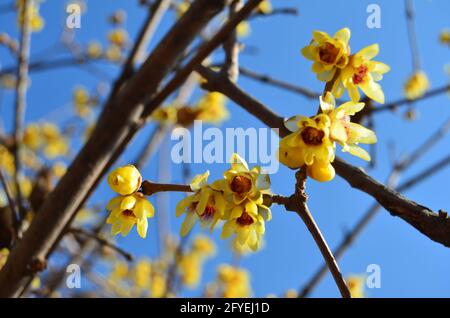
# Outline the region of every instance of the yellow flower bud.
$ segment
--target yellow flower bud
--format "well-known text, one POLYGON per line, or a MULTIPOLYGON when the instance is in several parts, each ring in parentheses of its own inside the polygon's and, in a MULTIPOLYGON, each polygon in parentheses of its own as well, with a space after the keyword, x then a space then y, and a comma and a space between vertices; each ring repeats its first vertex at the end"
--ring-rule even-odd
POLYGON ((126 166, 117 168, 110 173, 108 177, 108 183, 113 191, 117 192, 121 195, 128 195, 133 193, 137 191, 141 184, 142 178, 140 173, 137 168, 132 165, 128 165, 126 166))
POLYGON ((307 167, 307 172, 308 176, 320 182, 325 182, 329 181, 333 179, 335 175, 335 171, 332 165, 328 162, 315 161, 312 165, 308 166, 307 167))

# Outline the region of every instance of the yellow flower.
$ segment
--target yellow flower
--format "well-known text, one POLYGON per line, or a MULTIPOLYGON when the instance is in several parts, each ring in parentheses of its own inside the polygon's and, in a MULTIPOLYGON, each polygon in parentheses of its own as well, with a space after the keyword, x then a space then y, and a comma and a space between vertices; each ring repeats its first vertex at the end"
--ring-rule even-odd
POLYGON ((109 278, 115 282, 117 283, 118 282, 126 278, 129 272, 128 265, 126 262, 120 261, 116 261, 114 264, 114 266, 109 278))
POLYGON ((250 210, 256 210, 256 204, 262 204, 263 194, 270 192, 270 178, 268 174, 264 174, 259 166, 255 166, 250 170, 246 161, 237 154, 235 152, 230 159, 231 168, 224 172, 224 179, 216 181, 211 185, 213 189, 224 192, 226 200, 237 205, 243 203, 247 198, 249 201, 249 205, 255 204, 250 210))
POLYGON ((210 257, 215 253, 215 245, 213 241, 207 237, 202 235, 197 235, 192 242, 191 249, 182 256, 178 264, 178 271, 180 272, 182 283, 188 287, 192 288, 197 286, 201 278, 203 265, 205 260, 210 257))
POLYGON ((190 2, 188 1, 182 1, 176 5, 176 14, 177 18, 179 18, 188 10, 190 6, 190 2))
POLYGON ((123 24, 126 20, 126 12, 123 10, 118 10, 112 14, 109 18, 109 22, 114 25, 119 25, 123 24))
POLYGON ((195 176, 190 185, 194 193, 181 200, 177 205, 176 210, 176 216, 178 217, 185 213, 187 214, 182 224, 180 235, 183 236, 187 235, 191 230, 197 221, 200 220, 202 228, 209 226, 211 231, 213 230, 218 221, 224 213, 226 206, 226 202, 221 191, 214 190, 206 183, 209 175, 209 170, 203 174, 195 176))
POLYGON ((93 209, 85 208, 81 208, 77 213, 74 221, 76 224, 81 226, 86 224, 93 220, 93 219, 96 215, 95 211, 93 209))
POLYGON ((218 280, 221 297, 228 298, 241 298, 250 297, 252 293, 250 283, 250 279, 249 274, 246 270, 234 267, 226 264, 223 264, 218 267, 218 280))
POLYGON ((349 289, 352 298, 364 298, 365 296, 364 288, 366 279, 365 276, 361 275, 351 275, 346 278, 347 285, 349 289))
POLYGON ((5 147, 2 145, 0 145, 0 166, 4 171, 10 175, 11 175, 15 172, 14 158, 10 151, 5 147))
POLYGON ((161 274, 153 274, 152 277, 150 285, 150 293, 151 297, 158 298, 159 298, 163 297, 166 291, 166 278, 161 274))
POLYGON ((195 288, 198 284, 200 280, 202 273, 202 259, 195 253, 188 253, 183 255, 180 260, 178 265, 181 276, 182 284, 190 288, 195 288))
POLYGON ((318 31, 313 31, 313 38, 310 44, 302 49, 302 53, 304 57, 314 62, 312 66, 312 71, 317 74, 317 78, 321 81, 328 82, 333 78, 337 69, 343 69, 348 63, 350 52, 348 42, 350 38, 350 30, 347 28, 343 28, 336 32, 334 36, 330 37, 326 32, 318 31))
POLYGON ((404 86, 404 93, 407 99, 412 100, 422 97, 428 89, 430 85, 427 75, 422 71, 417 71, 409 77, 407 81, 404 86))
POLYGON ((0 271, 2 268, 6 263, 7 259, 9 255, 9 249, 5 248, 1 248, 3 249, 0 249, 0 271))
POLYGON ((79 86, 75 88, 73 92, 73 102, 76 104, 86 104, 88 103, 90 99, 89 94, 86 89, 85 87, 79 86))
POLYGON ((383 74, 389 71, 390 67, 383 63, 371 60, 380 53, 378 44, 373 44, 363 49, 357 53, 351 56, 348 65, 342 70, 340 75, 333 86, 332 92, 337 98, 341 97, 346 88, 353 103, 360 101, 360 95, 358 88, 362 90, 366 96, 379 103, 383 104, 385 100, 384 93, 381 87, 377 82, 383 78, 383 74))
POLYGON ((249 36, 251 32, 250 24, 246 21, 242 21, 237 25, 236 30, 237 36, 240 38, 244 38, 249 36))
POLYGON ((154 217, 154 209, 151 203, 140 193, 133 193, 135 194, 124 196, 118 196, 114 198, 108 203, 107 208, 111 212, 107 220, 107 223, 112 225, 111 231, 112 235, 122 234, 122 236, 126 236, 135 224, 137 225, 137 231, 140 237, 145 238, 147 233, 148 225, 147 217, 148 218, 154 217))
MULTIPOLYGON (((39 5, 37 1, 35 1, 32 5, 28 5, 27 12, 24 13, 28 15, 28 18, 30 26, 30 30, 33 32, 37 32, 41 31, 44 25, 44 21, 43 19, 39 14, 39 5)), ((18 16, 18 25, 20 26, 22 25, 25 18, 21 13, 25 4, 25 0, 19 0, 16 2, 16 6, 19 13, 18 16)))
POLYGON ((152 270, 152 264, 150 260, 145 258, 138 261, 133 269, 132 274, 134 285, 139 288, 146 288, 150 286, 150 282, 152 270))
POLYGON ((262 14, 270 14, 273 10, 272 5, 270 1, 271 0, 264 0, 258 5, 257 10, 258 12, 262 14))
POLYGON ((108 36, 108 39, 111 44, 119 47, 123 47, 127 44, 128 40, 128 34, 126 30, 121 28, 118 28, 111 31, 110 32, 108 36))
POLYGON ((151 118, 156 121, 162 124, 167 124, 171 125, 176 123, 177 119, 177 110, 175 107, 171 106, 166 106, 168 107, 160 107, 158 108, 152 113, 151 118))
POLYGON ((41 146, 42 144, 42 140, 40 132, 40 127, 36 124, 30 124, 25 127, 23 136, 22 140, 24 145, 33 150, 33 151, 37 151, 41 146))
POLYGON ((302 167, 306 165, 308 175, 315 180, 322 182, 328 181, 334 178, 335 172, 331 164, 334 160, 335 156, 335 144, 330 138, 331 119, 326 115, 320 114, 311 118, 300 116, 296 116, 292 117, 285 122, 286 127, 293 132, 281 140, 277 156, 279 161, 283 164, 293 169, 302 167))
POLYGON ((364 103, 347 102, 336 108, 336 103, 332 94, 327 91, 325 97, 320 96, 320 104, 322 112, 328 116, 331 120, 330 135, 330 139, 337 142, 343 147, 343 151, 348 152, 364 160, 369 161, 371 160, 370 155, 363 149, 357 146, 359 143, 368 144, 372 144, 377 142, 377 138, 374 132, 356 123, 350 122, 350 117, 364 108, 364 103))
POLYGON ((229 237, 233 234, 236 234, 236 244, 239 244, 244 249, 248 247, 253 251, 257 251, 261 247, 262 237, 265 231, 265 219, 259 214, 253 213, 247 210, 247 206, 243 211, 235 210, 232 211, 238 213, 232 213, 227 222, 223 225, 223 229, 220 238, 225 239, 229 237))
POLYGON ((200 120, 214 124, 217 124, 225 120, 229 117, 229 113, 227 109, 226 104, 227 98, 223 94, 216 92, 212 92, 204 95, 200 100, 194 109, 194 112, 196 112, 196 119, 200 120))
POLYGON ((69 149, 68 145, 68 141, 61 135, 59 128, 55 125, 51 123, 44 123, 41 127, 41 136, 43 140, 44 150, 44 155, 49 158, 53 158, 67 154, 69 149))
POLYGON ((297 298, 298 296, 298 292, 294 289, 290 289, 286 291, 284 297, 287 298, 297 298))
POLYGON ((197 235, 194 239, 192 243, 192 252, 193 252, 204 257, 210 257, 214 255, 216 251, 216 247, 214 243, 209 237, 202 235, 197 235))
POLYGON ((19 186, 21 190, 22 195, 26 198, 28 198, 31 193, 33 189, 33 184, 31 180, 28 177, 24 176, 20 178, 19 182, 19 186))
POLYGON ((53 175, 57 177, 57 178, 61 178, 66 173, 67 169, 67 167, 65 163, 61 161, 57 161, 52 167, 52 171, 53 175))
POLYGON ((442 44, 449 45, 450 45, 450 30, 444 30, 440 33, 439 40, 442 44))
POLYGON ((116 45, 110 45, 107 49, 105 55, 107 60, 117 63, 121 61, 122 57, 122 52, 120 47, 116 45))
POLYGON ((90 114, 91 113, 91 109, 89 106, 90 102, 91 104, 91 99, 88 92, 84 87, 80 86, 79 86, 74 89, 73 94, 73 103, 75 107, 76 112, 79 117, 84 118, 90 114))
POLYGON ((41 286, 41 279, 37 276, 33 278, 31 282, 31 289, 34 289, 35 290, 40 288, 41 286))
POLYGON ((135 166, 131 165, 127 165, 125 166, 117 168, 110 173, 107 180, 109 185, 113 191, 122 195, 129 195, 135 192, 139 189, 141 185, 142 179, 141 175, 139 171, 135 166))
POLYGON ((226 221, 223 227, 221 236, 224 240, 233 234, 237 234, 237 241, 244 249, 247 247, 254 251, 258 250, 261 246, 262 236, 265 230, 265 220, 271 220, 271 212, 269 208, 263 204, 263 194, 270 193, 270 179, 268 175, 261 172, 260 166, 256 166, 250 170, 246 162, 238 154, 234 153, 231 159, 231 168, 224 172, 224 178, 213 183, 212 188, 219 191, 222 191, 228 204, 222 219, 226 221))
POLYGON ((16 76, 12 74, 7 73, 0 76, 0 84, 2 87, 3 88, 8 89, 10 90, 15 89, 17 81, 16 76))
POLYGON ((86 50, 87 56, 92 59, 96 59, 100 58, 103 52, 102 46, 101 43, 100 43, 96 41, 93 41, 89 42, 86 50))

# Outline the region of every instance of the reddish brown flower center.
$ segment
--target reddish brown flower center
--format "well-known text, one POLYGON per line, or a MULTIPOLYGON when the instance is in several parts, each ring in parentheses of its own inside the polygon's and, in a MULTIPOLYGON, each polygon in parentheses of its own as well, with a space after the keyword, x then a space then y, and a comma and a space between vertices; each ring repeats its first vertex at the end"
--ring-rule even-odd
POLYGON ((328 43, 323 44, 319 49, 319 56, 321 61, 328 64, 334 64, 336 61, 337 57, 339 53, 339 48, 336 48, 333 44, 326 42, 328 43))
POLYGON ((357 68, 352 78, 353 79, 353 83, 357 85, 362 83, 364 80, 368 72, 368 68, 367 66, 363 64, 357 68))
POLYGON ((247 226, 253 224, 254 222, 253 218, 246 212, 244 211, 240 217, 236 219, 237 224, 241 226, 247 226))
POLYGON ((301 135, 302 138, 306 145, 313 145, 315 146, 321 144, 325 134, 324 133, 323 131, 312 127, 306 127, 306 128, 302 130, 301 135))
POLYGON ((215 207, 212 205, 207 205, 202 215, 201 214, 202 219, 209 219, 213 218, 215 211, 215 207))
POLYGON ((353 289, 356 288, 356 282, 352 280, 350 280, 347 282, 348 286, 349 289, 353 289))
POLYGON ((233 192, 240 194, 250 191, 252 184, 251 180, 244 176, 241 175, 234 177, 231 183, 230 187, 233 192))
POLYGON ((122 215, 126 217, 135 217, 135 215, 133 211, 129 209, 122 211, 122 215))

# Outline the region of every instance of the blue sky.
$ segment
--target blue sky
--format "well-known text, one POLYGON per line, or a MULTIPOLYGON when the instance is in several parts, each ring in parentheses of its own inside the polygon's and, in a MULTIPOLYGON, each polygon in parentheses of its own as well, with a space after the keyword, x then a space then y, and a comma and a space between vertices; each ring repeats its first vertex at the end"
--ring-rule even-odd
MULTIPOLYGON (((310 69, 311 63, 300 55, 300 49, 310 41, 312 31, 317 29, 332 33, 343 27, 350 27, 352 34, 350 42, 353 53, 373 43, 380 43, 380 53, 376 59, 390 65, 391 69, 381 83, 388 102, 401 98, 403 83, 412 70, 410 51, 408 43, 403 1, 361 1, 357 0, 319 1, 273 0, 274 7, 296 6, 300 13, 298 17, 277 17, 254 19, 251 36, 244 40, 247 47, 257 47, 257 54, 241 54, 242 66, 318 91, 323 90, 323 83, 317 81, 310 69), (381 29, 366 28, 366 8, 371 2, 381 6, 381 29)), ((368 290, 369 297, 450 297, 450 250, 428 239, 403 221, 381 210, 374 220, 339 262, 343 274, 364 273, 368 264, 378 264, 381 268, 382 288, 368 290)), ((322 263, 322 258, 307 230, 298 216, 273 206, 273 220, 266 225, 266 246, 261 252, 241 259, 240 264, 251 272, 255 295, 261 297, 270 293, 281 294, 287 289, 301 287, 322 263)), ((404 107, 396 113, 384 112, 375 116, 378 139, 377 166, 368 172, 377 179, 385 180, 390 169, 388 145, 394 143, 398 153, 408 153, 439 127, 450 115, 448 96, 442 95, 415 104, 420 119, 411 122, 404 119, 404 107)), ((368 195, 350 188, 346 182, 337 177, 330 183, 307 182, 310 208, 327 241, 332 248, 340 241, 346 230, 352 227, 373 201, 368 195)), ((52 120, 60 122, 71 112, 70 101, 73 87, 79 83, 92 90, 99 83, 98 79, 77 68, 69 68, 62 70, 33 73, 28 98, 27 121, 52 120)), ((417 34, 422 67, 429 76, 432 88, 448 84, 449 76, 444 70, 444 65, 449 62, 449 48, 438 44, 438 33, 449 26, 450 2, 442 0, 417 0, 415 4, 417 34)), ((111 1, 89 0, 87 12, 82 16, 82 28, 76 32, 76 39, 82 44, 94 38, 104 41, 110 27, 106 21, 107 16, 118 8, 126 9, 128 16, 126 27, 133 39, 145 16, 144 10, 136 5, 137 1, 115 0, 111 1)), ((241 77, 239 85, 285 117, 297 114, 313 115, 319 103, 297 95, 264 85, 241 77)), ((57 41, 66 16, 65 5, 68 1, 57 0, 44 3, 40 10, 46 22, 45 30, 32 36, 32 57, 57 41)), ((418 187, 407 192, 408 197, 435 210, 441 209, 448 210, 450 205, 447 181, 450 177, 450 169, 445 169, 442 173, 427 180, 418 187)), ((156 220, 151 219, 148 239, 142 241, 133 231, 126 239, 117 239, 123 247, 138 255, 156 256, 156 220)), ((446 155, 450 145, 450 139, 446 138, 404 174, 405 179, 446 155)), ((203 282, 209 281, 214 277, 216 264, 231 261, 231 255, 227 241, 220 241, 218 231, 213 234, 220 251, 215 258, 207 262, 203 282)), ((231 119, 221 127, 265 127, 238 106, 230 103, 231 119)), ((272 176, 272 192, 288 195, 292 191, 294 179, 293 172, 281 166, 279 172, 272 176)), ((142 172, 145 178, 156 180, 160 170, 161 154, 171 150, 168 139, 142 172)), ((316 297, 337 297, 338 293, 331 276, 327 275, 312 295, 316 297)), ((146 137, 153 127, 147 127, 131 145, 118 164, 128 163, 141 148, 146 137)), ((5 93, 2 100, 2 119, 7 129, 11 128, 13 94, 5 93)), ((191 169, 194 174, 209 169, 213 178, 218 178, 226 165, 192 164, 191 169)), ((1 15, 0 29, 16 37, 15 15, 1 15)), ((174 217, 175 200, 181 197, 173 194, 168 201, 171 230, 177 234, 181 221, 174 217)), ((104 182, 95 194, 92 201, 105 201, 113 195, 104 182)), ((172 182, 181 182, 181 166, 172 164, 170 173, 172 182)), ((161 29, 152 44, 154 45, 173 20, 173 14, 168 14, 163 21, 161 29)), ((11 57, 0 48, 0 66, 11 65, 11 57)), ((102 68, 114 79, 118 68, 103 64, 102 68)), ((364 162, 345 154, 339 155, 356 165, 365 166, 364 162)), ((199 290, 185 292, 189 296, 199 295, 199 290)), ((44 58, 52 58, 46 53, 44 58)))

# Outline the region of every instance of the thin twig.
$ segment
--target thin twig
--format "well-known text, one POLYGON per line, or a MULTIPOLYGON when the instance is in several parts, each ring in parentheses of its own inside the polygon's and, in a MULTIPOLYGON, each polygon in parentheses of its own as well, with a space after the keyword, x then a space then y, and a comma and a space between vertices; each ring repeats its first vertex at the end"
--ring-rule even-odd
POLYGON ((22 136, 22 128, 24 120, 26 105, 26 96, 28 84, 28 66, 30 50, 31 36, 31 20, 30 6, 34 5, 33 0, 24 0, 22 3, 19 14, 22 18, 19 49, 17 74, 15 106, 14 121, 14 143, 13 150, 15 170, 14 175, 18 208, 21 219, 25 217, 26 212, 23 203, 23 197, 19 178, 21 167, 20 152, 22 136))
MULTIPOLYGON (((237 31, 235 30, 230 33, 228 39, 224 42, 223 46, 225 53, 225 62, 222 68, 221 72, 226 76, 233 82, 237 82, 239 75, 239 54, 240 46, 237 40, 237 31)), ((229 12, 229 16, 230 20, 241 8, 242 4, 241 0, 233 0, 230 5, 229 12)))
POLYGON ((295 212, 300 216, 307 227, 318 247, 328 267, 343 298, 351 298, 349 290, 337 264, 336 260, 315 221, 311 213, 307 204, 307 196, 305 192, 306 172, 304 168, 301 168, 296 174, 296 189, 294 195, 288 198, 281 199, 280 195, 273 198, 273 202, 283 204, 287 210, 295 212))
POLYGON ((414 15, 413 0, 405 0, 405 13, 407 21, 407 27, 409 43, 411 51, 413 71, 419 71, 421 67, 420 58, 417 40, 417 36, 414 23, 414 15))
POLYGON ((264 13, 259 11, 254 13, 249 19, 249 20, 254 18, 261 17, 271 17, 279 15, 289 15, 296 16, 300 13, 299 12, 297 8, 292 8, 288 7, 290 8, 275 8, 269 12, 268 13, 264 13))
POLYGON ((94 240, 96 241, 102 246, 108 247, 122 255, 127 261, 132 262, 134 258, 133 257, 129 252, 127 252, 119 247, 113 243, 105 239, 100 237, 98 234, 89 232, 81 228, 70 227, 68 231, 69 233, 78 234, 94 240))
MULTIPOLYGON (((375 107, 372 108, 371 112, 376 113, 388 110, 394 110, 398 108, 400 106, 406 106, 411 104, 411 100, 401 98, 400 100, 388 103, 387 104, 375 107)), ((434 89, 429 91, 422 96, 414 100, 415 104, 419 101, 423 100, 442 94, 450 92, 450 86, 448 83, 447 85, 440 87, 434 89)))
POLYGON ((312 91, 306 88, 299 86, 295 85, 291 83, 274 78, 268 75, 258 73, 250 70, 241 66, 240 71, 241 75, 261 82, 276 87, 299 94, 309 99, 316 99, 320 97, 320 93, 312 91))
MULTIPOLYGON (((396 188, 401 174, 404 171, 412 165, 429 151, 448 131, 450 127, 450 120, 446 120, 443 125, 424 142, 409 155, 404 157, 394 164, 386 183, 389 188, 396 188)), ((374 217, 381 207, 378 203, 374 203, 360 219, 352 229, 348 231, 341 242, 333 252, 336 258, 340 258, 367 226, 374 217)), ((420 173, 402 184, 397 189, 399 191, 404 191, 410 188, 418 182, 418 180, 422 181, 431 175, 444 168, 450 163, 449 156, 432 165, 423 171, 428 174, 420 173)), ((299 297, 307 297, 317 285, 327 272, 327 268, 326 264, 322 264, 320 268, 315 273, 311 278, 301 289, 299 293, 299 297)))

